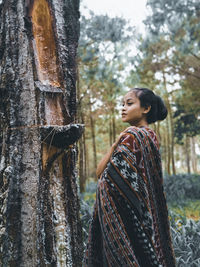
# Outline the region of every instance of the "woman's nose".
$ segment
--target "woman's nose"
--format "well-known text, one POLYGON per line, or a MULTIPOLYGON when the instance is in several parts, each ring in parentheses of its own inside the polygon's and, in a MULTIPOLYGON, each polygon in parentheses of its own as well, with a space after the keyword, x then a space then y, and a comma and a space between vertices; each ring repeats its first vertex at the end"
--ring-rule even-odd
POLYGON ((122 106, 122 111, 125 111, 126 109, 125 105, 122 106))

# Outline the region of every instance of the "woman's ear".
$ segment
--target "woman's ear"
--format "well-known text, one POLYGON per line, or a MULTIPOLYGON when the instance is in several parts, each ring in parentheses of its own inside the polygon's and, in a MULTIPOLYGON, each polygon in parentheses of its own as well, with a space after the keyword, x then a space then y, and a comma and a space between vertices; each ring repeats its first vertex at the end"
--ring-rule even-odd
POLYGON ((145 108, 144 106, 144 110, 143 113, 146 114, 151 110, 151 106, 146 106, 145 108))

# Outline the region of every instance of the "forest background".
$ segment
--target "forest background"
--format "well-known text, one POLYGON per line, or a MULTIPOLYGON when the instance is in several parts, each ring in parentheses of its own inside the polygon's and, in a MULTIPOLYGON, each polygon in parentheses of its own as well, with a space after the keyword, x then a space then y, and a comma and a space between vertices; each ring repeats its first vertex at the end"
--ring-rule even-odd
POLYGON ((145 33, 138 32, 136 27, 132 26, 129 21, 122 17, 111 17, 107 15, 98 15, 88 10, 88 16, 81 15, 81 26, 79 44, 77 94, 78 104, 77 121, 85 125, 85 132, 78 144, 79 152, 79 161, 78 165, 80 189, 82 204, 82 220, 84 224, 86 237, 93 204, 95 198, 96 178, 95 172, 98 162, 115 140, 119 133, 129 126, 122 123, 120 114, 123 95, 132 87, 146 87, 152 90, 163 98, 168 109, 168 116, 166 120, 151 125, 159 137, 163 168, 165 187, 170 214, 175 250, 178 266, 200 266, 200 252, 198 248, 200 240, 200 175, 200 135, 200 90, 199 86, 200 78, 200 8, 199 1, 168 0, 147 0, 148 14, 144 21, 145 33))

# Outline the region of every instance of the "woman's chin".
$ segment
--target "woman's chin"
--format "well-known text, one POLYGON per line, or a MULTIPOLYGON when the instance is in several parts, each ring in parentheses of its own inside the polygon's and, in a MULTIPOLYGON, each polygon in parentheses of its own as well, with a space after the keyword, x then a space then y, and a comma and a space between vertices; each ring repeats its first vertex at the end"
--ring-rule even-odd
POLYGON ((125 117, 122 117, 122 121, 124 122, 128 122, 127 121, 125 117))

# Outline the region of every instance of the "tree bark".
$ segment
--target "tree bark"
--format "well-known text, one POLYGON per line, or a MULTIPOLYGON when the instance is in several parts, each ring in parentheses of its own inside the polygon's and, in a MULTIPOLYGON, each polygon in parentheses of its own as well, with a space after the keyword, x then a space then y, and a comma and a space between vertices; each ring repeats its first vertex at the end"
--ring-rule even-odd
POLYGON ((190 155, 190 143, 189 136, 184 137, 186 138, 185 147, 186 162, 187 169, 187 173, 189 174, 191 173, 190 162, 191 162, 190 155))
MULTIPOLYGON (((80 191, 81 193, 84 192, 85 188, 85 186, 87 175, 87 169, 86 160, 87 162, 86 153, 86 148, 85 133, 83 133, 83 134, 79 141, 79 173, 80 191)), ((80 115, 81 124, 85 125, 84 124, 84 117, 82 112, 80 115)))
POLYGON ((22 266, 26 267, 45 266, 81 266, 82 254, 82 235, 79 214, 79 205, 77 190, 75 164, 77 156, 75 143, 83 132, 81 125, 74 124, 76 109, 76 54, 79 32, 79 1, 37 0, 3 0, 0 6, 0 58, 1 62, 0 75, 0 129, 2 133, 1 139, 0 190, 0 214, 1 218, 0 225, 0 266, 22 266))
POLYGON ((90 123, 91 133, 92 139, 93 155, 93 175, 95 174, 97 166, 97 160, 96 145, 96 140, 95 127, 95 123, 94 121, 92 112, 91 107, 91 103, 89 104, 90 110, 89 109, 90 113, 90 123))
POLYGON ((197 173, 198 172, 197 167, 197 155, 195 147, 195 137, 191 137, 190 139, 191 147, 191 157, 192 169, 194 173, 197 173))
POLYGON ((163 76, 164 88, 167 96, 166 99, 166 104, 168 111, 169 117, 169 121, 170 129, 168 125, 168 127, 170 136, 172 137, 170 139, 169 137, 170 145, 169 143, 170 148, 169 153, 170 153, 170 157, 172 164, 172 173, 175 174, 176 174, 175 162, 174 155, 174 127, 172 111, 170 103, 168 96, 168 93, 166 85, 166 79, 165 74, 163 71, 163 76))
POLYGON ((168 108, 170 121, 171 129, 171 152, 172 168, 172 172, 175 176, 176 172, 175 164, 174 153, 174 145, 175 147, 174 138, 174 128, 173 117, 170 103, 168 103, 168 108))
POLYGON ((163 150, 164 158, 164 169, 167 174, 168 172, 168 167, 167 169, 168 165, 167 162, 168 164, 167 151, 167 133, 164 133, 163 142, 164 150, 163 148, 164 152, 163 150))
POLYGON ((156 132, 159 139, 159 141, 161 144, 162 146, 162 140, 160 130, 160 123, 158 120, 157 125, 157 127, 156 132))
POLYGON ((112 108, 112 128, 113 136, 112 145, 115 141, 116 139, 116 130, 115 115, 114 108, 112 108))
POLYGON ((170 143, 171 145, 170 134, 169 123, 169 119, 167 116, 166 122, 167 128, 166 126, 167 130, 167 144, 166 148, 168 149, 166 149, 167 153, 167 172, 170 176, 171 174, 171 170, 170 166, 171 160, 171 148, 170 143))
POLYGON ((82 137, 79 142, 79 176, 80 190, 81 194, 84 190, 84 185, 85 181, 84 176, 84 157, 83 159, 84 153, 83 146, 83 142, 82 137))
POLYGON ((111 147, 113 143, 113 136, 112 129, 111 118, 109 118, 109 142, 111 147))

